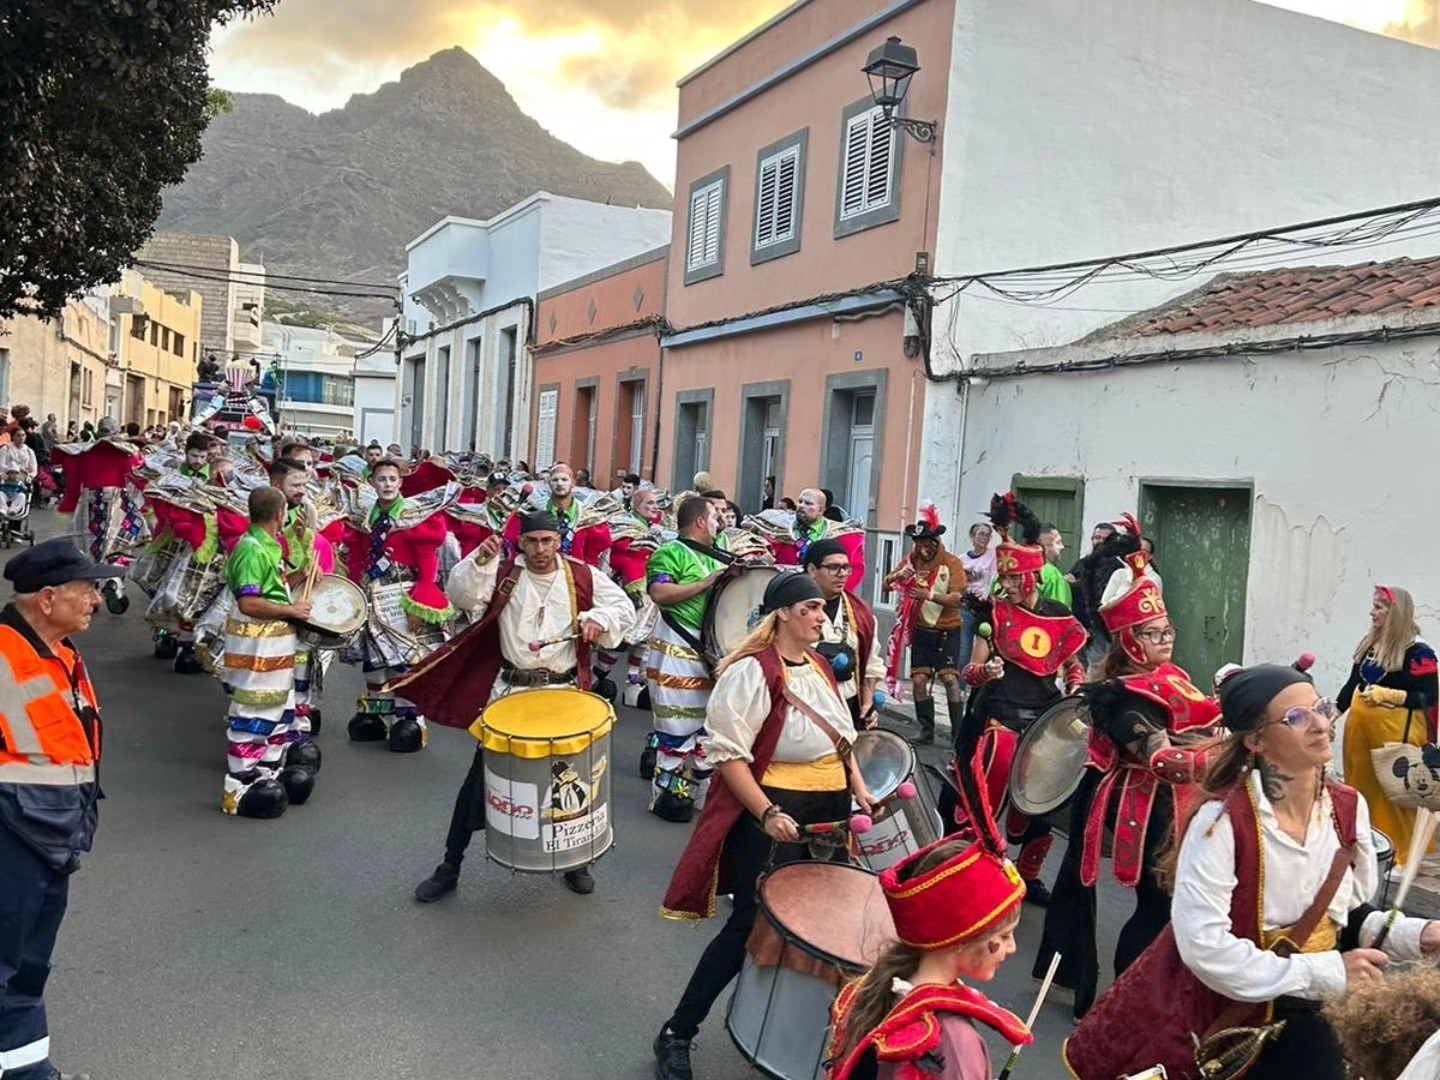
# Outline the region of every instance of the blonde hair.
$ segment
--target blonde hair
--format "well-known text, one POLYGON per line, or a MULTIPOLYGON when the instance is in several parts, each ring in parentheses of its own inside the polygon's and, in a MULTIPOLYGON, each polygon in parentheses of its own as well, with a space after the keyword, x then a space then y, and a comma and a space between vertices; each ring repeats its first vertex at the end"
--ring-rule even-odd
POLYGON ((715 668, 716 678, 737 662, 765 651, 774 645, 778 631, 778 612, 771 612, 763 617, 752 632, 744 639, 736 649, 722 659, 715 668))
POLYGON ((1355 664, 1361 664, 1373 653, 1374 662, 1389 673, 1403 669, 1406 652, 1420 634, 1413 598, 1409 592, 1403 588, 1387 586, 1384 590, 1391 596, 1389 613, 1380 628, 1371 628, 1358 644, 1353 659, 1355 664))
POLYGON ((1401 974, 1363 982, 1350 989, 1344 997, 1327 1005, 1324 1010, 1346 1059, 1357 1072, 1368 1080, 1396 1080, 1429 1037, 1440 1027, 1440 972, 1433 967, 1421 966, 1401 974))

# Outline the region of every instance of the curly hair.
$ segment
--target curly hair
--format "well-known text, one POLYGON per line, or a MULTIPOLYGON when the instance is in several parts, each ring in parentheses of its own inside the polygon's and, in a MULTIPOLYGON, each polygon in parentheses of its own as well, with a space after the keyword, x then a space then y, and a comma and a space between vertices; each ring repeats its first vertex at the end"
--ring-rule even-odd
POLYGON ((1332 1027, 1346 1059, 1357 1074, 1369 1080, 1394 1080, 1405 1070, 1411 1059, 1440 1026, 1440 971, 1430 966, 1421 966, 1400 974, 1362 983, 1352 989, 1343 998, 1325 1005, 1324 1014, 1332 1027))

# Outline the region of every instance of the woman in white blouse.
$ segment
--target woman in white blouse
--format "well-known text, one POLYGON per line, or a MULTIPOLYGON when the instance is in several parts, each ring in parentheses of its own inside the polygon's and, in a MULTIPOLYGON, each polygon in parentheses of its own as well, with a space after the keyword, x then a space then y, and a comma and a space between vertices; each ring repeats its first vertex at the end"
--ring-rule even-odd
POLYGON ((813 651, 825 619, 823 593, 808 575, 791 571, 777 576, 765 590, 761 623, 750 637, 719 665, 717 680, 707 708, 703 753, 723 783, 714 787, 673 877, 661 912, 669 917, 697 919, 714 915, 716 892, 733 894, 733 907, 728 920, 704 952, 676 1009, 654 1042, 658 1080, 691 1080, 690 1044, 713 1004, 742 968, 746 943, 758 912, 757 881, 766 867, 811 857, 801 838, 802 826, 848 819, 853 797, 863 810, 871 809, 871 798, 849 751, 856 734, 849 709, 838 690, 828 664, 813 651))

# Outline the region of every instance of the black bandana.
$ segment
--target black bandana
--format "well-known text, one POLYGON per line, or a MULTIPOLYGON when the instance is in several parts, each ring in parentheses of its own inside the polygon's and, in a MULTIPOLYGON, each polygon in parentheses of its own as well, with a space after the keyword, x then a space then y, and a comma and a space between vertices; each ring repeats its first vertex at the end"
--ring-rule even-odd
POLYGON ((811 542, 808 546, 804 558, 804 567, 820 566, 824 559, 833 555, 849 555, 838 539, 828 538, 811 542))
POLYGON ((1238 670, 1223 679, 1218 692, 1224 722, 1231 732, 1254 731, 1260 724, 1271 701, 1289 686, 1312 682, 1311 677, 1292 666, 1262 664, 1238 670))
POLYGON ((804 572, 784 571, 777 575, 765 589, 761 609, 763 615, 810 600, 823 598, 823 593, 817 583, 804 572))

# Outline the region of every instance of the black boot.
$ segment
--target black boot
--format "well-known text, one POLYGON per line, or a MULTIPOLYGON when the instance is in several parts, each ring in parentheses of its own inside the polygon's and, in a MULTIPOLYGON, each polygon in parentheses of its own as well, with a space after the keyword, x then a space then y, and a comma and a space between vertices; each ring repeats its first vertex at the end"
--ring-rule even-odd
POLYGON ((239 816, 255 819, 273 819, 282 816, 288 807, 289 799, 286 789, 279 780, 266 778, 255 782, 244 793, 239 800, 236 811, 239 816))
POLYGON ((306 741, 292 744, 287 750, 284 760, 286 767, 297 766, 307 768, 313 773, 320 771, 322 756, 320 748, 312 741, 306 741))
POLYGON ((952 744, 958 746, 960 733, 962 728, 966 707, 965 702, 947 702, 947 709, 949 717, 951 730, 950 736, 952 744))
POLYGON ((919 727, 919 734, 911 741, 917 745, 930 745, 934 743, 935 737, 935 706, 933 698, 927 697, 921 700, 916 700, 914 704, 916 722, 919 727))
POLYGON ((658 749, 658 737, 652 732, 646 739, 645 747, 639 759, 639 776, 645 780, 652 780, 654 776, 658 749))
POLYGON ((388 736, 388 746, 390 751, 398 753, 412 753, 420 751, 426 744, 426 732, 413 714, 401 714, 395 718, 390 728, 388 736))
POLYGON ((693 1072, 690 1057, 692 1040, 669 1032, 668 1027, 663 1029, 653 1042, 653 1050, 656 1060, 655 1074, 658 1080, 693 1080, 693 1072))
POLYGON ((202 673, 203 669, 200 663, 193 645, 180 646, 174 658, 174 672, 181 674, 193 674, 202 673))
POLYGON ((305 766, 287 764, 280 774, 280 781, 291 805, 303 805, 314 791, 315 773, 305 766))
POLYGON ((310 730, 312 738, 318 738, 321 731, 322 723, 322 715, 320 709, 312 706, 309 710, 310 730))
POLYGON ((366 712, 357 712, 348 723, 347 730, 350 741, 359 742, 371 742, 385 740, 388 736, 388 730, 384 721, 380 715, 366 712))
POLYGON ((564 877, 566 886, 573 892, 580 895, 588 895, 593 893, 595 887, 593 878, 588 867, 583 867, 578 869, 565 872, 564 877))
POLYGON ((155 639, 154 652, 155 658, 161 660, 174 660, 179 650, 179 643, 175 635, 165 631, 159 631, 155 639))
POLYGON ((692 820, 694 812, 694 800, 686 796, 678 796, 667 790, 658 795, 652 808, 653 813, 664 820, 676 823, 688 823, 692 820))
POLYGON ((455 891, 458 885, 458 868, 446 863, 441 863, 436 868, 432 875, 418 884, 414 890, 415 899, 422 903, 432 903, 455 891))
POLYGON ((605 699, 613 705, 618 698, 618 688, 616 683, 609 677, 608 673, 595 669, 594 673, 595 677, 592 687, 593 692, 605 699))

